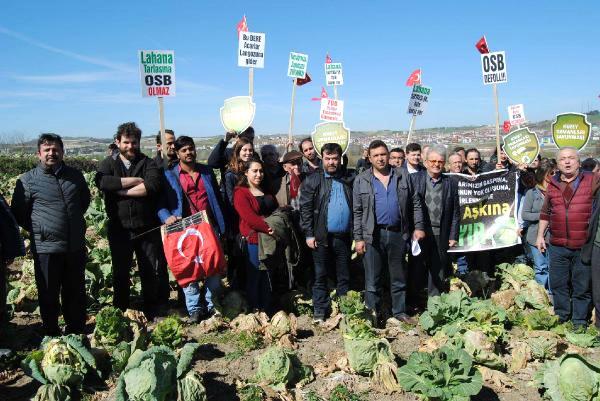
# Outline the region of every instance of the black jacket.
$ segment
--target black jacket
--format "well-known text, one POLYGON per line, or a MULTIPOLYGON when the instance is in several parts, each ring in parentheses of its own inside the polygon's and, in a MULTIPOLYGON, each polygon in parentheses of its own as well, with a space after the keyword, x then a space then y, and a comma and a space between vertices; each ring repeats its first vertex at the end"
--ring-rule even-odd
POLYGON ((300 224, 305 237, 314 237, 318 244, 326 243, 328 233, 327 229, 328 207, 331 190, 331 181, 335 179, 343 184, 344 192, 350 211, 352 211, 352 186, 355 175, 344 170, 340 171, 337 175, 330 178, 326 178, 323 170, 318 170, 305 178, 301 185, 300 196, 300 224))
POLYGON ((588 237, 586 242, 581 251, 581 256, 582 262, 588 265, 591 264, 591 260, 594 243, 597 231, 600 228, 598 223, 600 216, 600 189, 594 198, 592 212, 592 214, 588 228, 588 237))
POLYGON ((11 208, 17 223, 32 234, 32 251, 38 253, 62 253, 79 251, 85 247, 85 238, 86 226, 84 215, 90 203, 90 192, 83 175, 80 171, 63 164, 57 173, 44 169, 41 164, 35 168, 22 175, 17 182, 11 204, 11 208))
MULTIPOLYGON (((25 255, 25 249, 23 240, 20 234, 19 227, 4 197, 0 193, 0 267, 5 260, 25 255)), ((0 283, 3 281, 0 277, 0 283)), ((2 289, 0 289, 0 293, 2 293, 2 289)))
MULTIPOLYGON (((443 187, 442 196, 442 212, 440 224, 440 252, 446 252, 449 246, 449 240, 453 240, 458 241, 459 237, 460 214, 460 210, 457 181, 448 176, 442 174, 441 177, 443 187)), ((430 177, 425 169, 412 175, 415 192, 419 194, 421 201, 423 212, 423 216, 427 235, 431 235, 430 231, 431 225, 428 208, 425 201, 426 189, 426 181, 430 177)))
POLYGON ((131 174, 127 174, 119 155, 108 157, 101 162, 95 178, 96 185, 103 193, 110 226, 116 229, 139 230, 155 227, 160 224, 157 216, 159 193, 164 182, 159 170, 154 161, 143 154, 139 154, 132 166, 131 174), (139 177, 144 179, 144 183, 147 193, 146 197, 130 197, 118 195, 117 191, 122 189, 121 177, 139 177))

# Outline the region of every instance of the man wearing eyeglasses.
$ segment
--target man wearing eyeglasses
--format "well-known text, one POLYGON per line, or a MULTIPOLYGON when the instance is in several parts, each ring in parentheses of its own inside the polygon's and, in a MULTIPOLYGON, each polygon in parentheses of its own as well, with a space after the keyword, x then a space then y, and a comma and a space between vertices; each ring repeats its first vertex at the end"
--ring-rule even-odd
POLYGON ((429 148, 425 156, 425 164, 426 170, 414 174, 415 192, 420 196, 423 207, 423 213, 426 230, 425 237, 420 242, 423 258, 423 268, 428 274, 428 296, 439 295, 446 287, 446 279, 450 265, 450 259, 447 252, 449 248, 455 246, 458 240, 460 217, 460 210, 458 198, 458 185, 456 180, 442 174, 446 161, 446 151, 444 147, 436 145, 429 148))

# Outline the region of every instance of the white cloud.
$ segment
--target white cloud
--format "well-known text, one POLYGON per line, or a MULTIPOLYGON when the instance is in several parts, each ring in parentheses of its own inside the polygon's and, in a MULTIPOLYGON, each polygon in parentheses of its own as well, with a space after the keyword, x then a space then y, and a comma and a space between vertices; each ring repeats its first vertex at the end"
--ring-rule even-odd
MULTIPOLYGON (((83 72, 79 73, 75 73, 52 75, 19 75, 13 76, 14 79, 31 83, 48 84, 61 84, 82 83, 86 83, 111 80, 111 81, 120 80, 126 80, 129 74, 125 74, 112 72, 83 72)), ((132 76, 129 77, 131 80, 132 76)))

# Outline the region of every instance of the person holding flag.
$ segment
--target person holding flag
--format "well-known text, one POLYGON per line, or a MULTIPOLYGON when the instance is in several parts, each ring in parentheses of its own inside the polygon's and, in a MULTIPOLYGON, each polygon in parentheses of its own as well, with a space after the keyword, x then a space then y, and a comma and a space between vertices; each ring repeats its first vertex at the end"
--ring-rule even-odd
MULTIPOLYGON (((163 224, 169 225, 184 217, 204 211, 206 211, 210 221, 214 222, 213 226, 218 235, 223 235, 226 229, 218 183, 212 169, 205 165, 196 162, 196 148, 193 139, 187 136, 181 136, 174 142, 174 148, 180 163, 164 172, 168 184, 165 189, 158 212, 158 216, 163 224)), ((202 277, 194 264, 189 264, 179 274, 186 277, 187 285, 182 286, 191 323, 196 323, 214 313, 214 301, 221 292, 220 282, 221 274, 206 276, 204 288, 205 293, 203 298, 198 282, 202 277)), ((219 270, 225 266, 202 266, 203 272, 219 270)))

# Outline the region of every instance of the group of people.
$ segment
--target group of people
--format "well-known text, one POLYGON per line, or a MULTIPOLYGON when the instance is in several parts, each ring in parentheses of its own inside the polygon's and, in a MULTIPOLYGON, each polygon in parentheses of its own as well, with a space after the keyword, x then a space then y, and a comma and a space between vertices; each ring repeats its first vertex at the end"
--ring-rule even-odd
MULTIPOLYGON (((502 150, 485 164, 478 149, 455 148, 449 156, 445 146, 410 143, 404 148, 390 148, 381 140, 372 141, 355 167, 350 168, 341 146, 330 142, 317 151, 310 137, 302 140, 297 150, 288 149, 282 156, 272 144, 255 149, 252 127, 239 134, 227 133, 214 148, 205 164, 197 162, 194 139, 170 131, 157 135, 157 156, 151 159, 140 151, 141 130, 132 121, 119 126, 108 156, 100 163, 94 180, 105 202, 108 219, 107 235, 112 258, 114 305, 124 310, 129 307, 133 258, 135 254, 142 290, 143 310, 150 319, 165 312, 170 294, 167 265, 159 228, 200 212, 205 213, 228 260, 227 270, 182 285, 181 291, 191 322, 197 322, 213 314, 222 296, 224 278, 232 289, 244 292, 250 309, 274 313, 282 293, 300 287, 312 295, 314 323, 321 324, 331 312, 331 290, 338 298, 357 286, 357 277, 364 275, 365 303, 376 325, 414 323, 414 313, 423 307, 423 299, 447 291, 450 274, 465 275, 470 269, 492 272, 495 264, 506 259, 530 260, 536 270, 536 280, 548 290, 560 320, 584 327, 590 318, 592 295, 596 309, 600 311, 600 216, 598 164, 587 160, 581 165, 577 150, 563 147, 554 159, 536 159, 531 165, 513 165, 502 150), (524 246, 487 252, 448 253, 458 243, 461 218, 457 182, 450 173, 476 175, 496 169, 519 171, 518 220, 524 246), (359 256, 360 265, 351 263, 353 249, 359 256), (452 262, 456 262, 457 272, 452 272, 452 262), (220 170, 219 181, 214 170, 220 170)), ((90 192, 82 173, 64 163, 63 140, 56 134, 42 134, 38 141, 38 166, 19 177, 10 207, 2 197, 0 299, 6 300, 5 264, 25 253, 18 226, 29 232, 43 326, 47 334, 59 335, 58 315, 63 314, 67 333, 83 333, 86 319, 85 266, 87 258, 85 213, 90 203, 90 192)))

